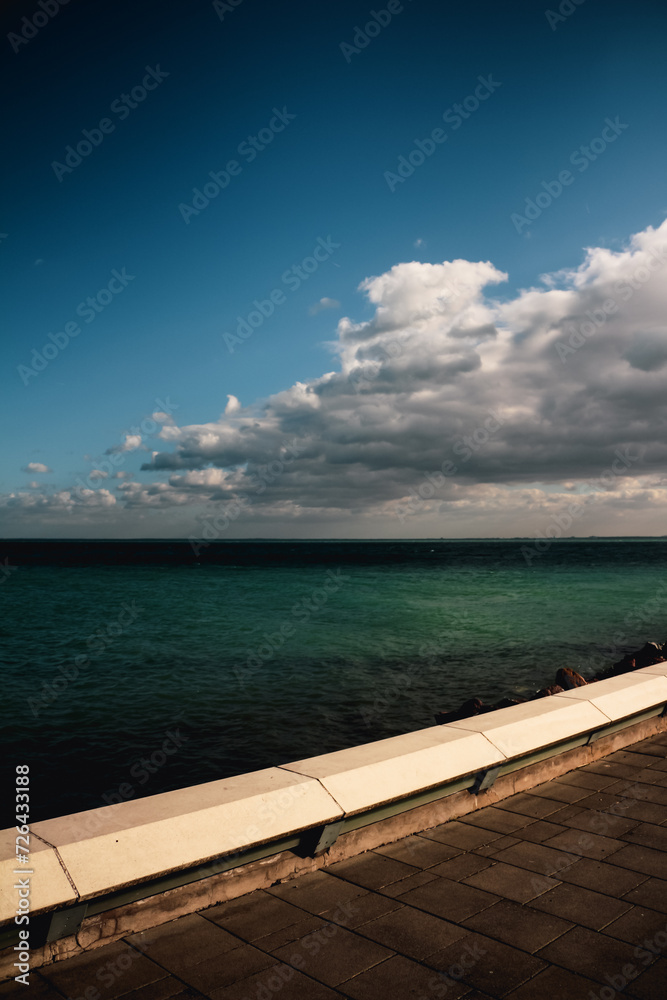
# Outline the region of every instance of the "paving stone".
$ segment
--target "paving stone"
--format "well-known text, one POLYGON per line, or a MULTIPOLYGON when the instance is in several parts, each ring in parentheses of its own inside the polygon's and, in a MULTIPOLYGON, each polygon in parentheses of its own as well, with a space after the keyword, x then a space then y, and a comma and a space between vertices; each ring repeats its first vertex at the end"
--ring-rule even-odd
POLYGON ((590 793, 589 789, 568 782, 564 782, 559 778, 531 789, 531 795, 538 796, 542 796, 558 802, 571 803, 575 802, 590 793))
POLYGON ((667 874, 667 853, 638 845, 630 844, 612 855, 613 865, 641 872, 647 875, 665 878, 667 874))
POLYGON ((349 928, 353 928, 367 921, 396 909, 404 904, 397 900, 374 892, 369 892, 361 896, 356 897, 349 903, 320 913, 320 918, 328 922, 339 923, 349 928))
POLYGON ((505 1000, 584 1000, 592 993, 594 997, 599 997, 599 984, 589 979, 580 976, 556 966, 551 966, 538 974, 532 979, 507 995, 505 1000))
POLYGON ((461 849, 444 843, 421 836, 412 836, 396 843, 377 848, 374 852, 423 869, 427 869, 437 864, 455 857, 461 853, 461 849))
POLYGON ((124 941, 120 941, 71 958, 40 970, 40 975, 52 986, 67 996, 80 997, 90 985, 99 991, 99 1000, 108 1000, 128 994, 147 984, 167 977, 167 972, 124 941))
POLYGON ((404 863, 371 851, 344 861, 338 862, 328 867, 327 872, 368 889, 376 889, 398 881, 418 872, 419 868, 404 863))
MULTIPOLYGON (((635 776, 635 780, 642 783, 664 786, 667 781, 667 775, 664 770, 660 770, 656 764, 638 771, 635 776)), ((666 763, 661 758, 660 763, 666 763)))
POLYGON ((245 941, 250 942, 267 934, 303 921, 306 917, 302 909, 262 890, 258 890, 247 895, 230 900, 204 910, 201 915, 208 920, 241 938, 245 941))
POLYGON ((519 838, 514 836, 503 836, 487 845, 484 845, 478 848, 474 848, 471 853, 481 856, 491 858, 500 851, 508 847, 520 842, 519 838))
POLYGON ((613 976, 621 973, 624 968, 631 967, 635 970, 631 978, 639 974, 639 969, 634 963, 634 948, 630 945, 601 933, 582 927, 575 927, 539 951, 539 957, 608 986, 606 975, 613 976))
POLYGON ((447 861, 434 867, 431 871, 439 876, 458 881, 487 868, 494 863, 491 860, 477 855, 468 853, 469 854, 463 854, 453 860, 447 861))
POLYGON ((437 954, 429 956, 429 964, 442 971, 448 972, 454 979, 460 974, 464 982, 494 997, 502 996, 530 979, 547 966, 543 960, 481 934, 472 933, 437 954))
POLYGON ((423 837, 466 850, 470 850, 490 843, 499 838, 500 834, 490 830, 482 829, 476 829, 474 825, 458 821, 451 821, 440 826, 424 832, 423 837))
POLYGON ((546 846, 595 860, 601 860, 606 859, 625 846, 623 841, 593 833, 585 831, 571 829, 563 833, 559 834, 545 842, 546 846))
POLYGON ((642 753, 634 748, 631 750, 619 750, 607 756, 605 760, 610 763, 621 763, 637 768, 644 768, 650 765, 653 761, 653 756, 642 753))
POLYGON ((392 950, 332 923, 326 929, 305 937, 279 949, 273 953, 276 959, 297 968, 305 974, 329 986, 336 986, 346 979, 365 971, 393 955, 392 950))
POLYGON ((566 832, 566 827, 555 823, 542 820, 531 824, 517 832, 517 839, 537 843, 541 843, 560 833, 566 832))
POLYGON ((501 901, 465 920, 464 925, 470 929, 497 939, 531 953, 535 952, 573 927, 573 923, 554 915, 547 913, 507 900, 501 901))
POLYGON ((546 875, 552 875, 565 869, 579 859, 577 856, 544 845, 522 842, 498 853, 495 858, 499 861, 546 875))
POLYGON ((612 776, 617 778, 628 778, 633 776, 635 769, 625 764, 618 762, 616 763, 608 762, 608 758, 604 758, 585 766, 582 770, 600 774, 606 776, 612 776))
MULTIPOLYGON (((641 782, 635 781, 620 781, 615 785, 609 786, 608 793, 612 795, 616 795, 642 802, 653 803, 663 807, 667 807, 667 788, 641 782)), ((667 808, 663 810, 663 817, 667 819, 667 808)))
POLYGON ((667 826, 659 826, 654 824, 644 823, 636 826, 624 835, 623 840, 633 843, 663 851, 667 851, 667 826))
POLYGON ((633 904, 648 907, 652 909, 667 913, 667 881, 655 878, 649 878, 634 888, 626 892, 622 898, 633 904))
POLYGON ((532 903, 536 908, 561 917, 594 930, 599 930, 630 909, 630 904, 572 883, 564 882, 540 896, 532 903))
MULTIPOLYGON (((506 809, 494 806, 490 806, 466 816, 466 824, 487 829, 494 832, 498 835, 505 834, 510 834, 528 825, 528 818, 522 815, 506 809)), ((503 800, 504 805, 510 800, 503 800)))
POLYGON ((667 758, 667 741, 660 742, 659 736, 655 736, 639 742, 633 745, 633 748, 636 752, 643 753, 653 756, 667 758))
POLYGON ((270 894, 308 911, 317 914, 364 894, 364 890, 359 886, 323 871, 317 871, 301 876, 296 880, 275 885, 265 891, 270 894))
MULTIPOLYGON (((667 771, 667 753, 660 758, 656 758, 655 762, 650 766, 655 770, 662 772, 667 771)), ((667 750, 667 747, 663 747, 662 750, 667 750)))
POLYGON ((517 902, 527 902, 559 884, 558 880, 520 868, 503 863, 497 863, 492 867, 462 880, 467 884, 517 902))
POLYGON ((560 783, 571 784, 594 790, 599 790, 615 781, 615 777, 611 775, 598 774, 581 769, 579 769, 560 776, 558 780, 560 783))
POLYGON ((629 819, 606 812, 574 806, 570 806, 551 817, 552 822, 580 830, 584 830, 617 839, 622 839, 624 834, 638 825, 638 820, 629 819))
POLYGON ((667 981, 667 960, 660 958, 637 978, 632 981, 628 991, 624 994, 637 1000, 664 1000, 665 994, 665 985, 667 981))
POLYGON ((282 1000, 340 1000, 340 994, 304 975, 291 966, 278 964, 271 968, 255 974, 226 987, 212 990, 208 993, 210 1000, 248 1000, 260 997, 278 997, 282 1000))
POLYGON ((208 993, 212 990, 233 984, 239 980, 276 966, 278 963, 276 959, 250 944, 244 944, 240 947, 222 954, 211 956, 205 961, 179 971, 179 977, 187 984, 194 987, 204 993, 208 993))
POLYGON ((433 882, 411 891, 400 897, 399 901, 452 921, 460 921, 498 901, 498 897, 489 893, 466 884, 439 877, 433 882))
POLYGON ((416 960, 426 959, 428 955, 440 950, 464 936, 467 931, 455 924, 423 911, 404 906, 400 909, 379 917, 358 927, 357 932, 399 953, 416 960))
POLYGON ((169 976, 165 978, 131 991, 131 1000, 199 1000, 202 996, 201 992, 192 987, 187 987, 178 979, 169 976))
POLYGON ((667 945, 667 919, 664 913, 636 905, 623 915, 605 927, 605 934, 617 938, 635 945, 641 944, 646 941, 653 942, 658 946, 662 946, 662 951, 667 945))
POLYGON ((536 819, 542 819, 561 808, 562 808, 562 801, 555 800, 544 796, 534 795, 530 793, 518 793, 503 801, 502 809, 536 819))
POLYGON ((378 893, 395 898, 412 889, 428 883, 438 877, 430 871, 420 871, 406 878, 382 887, 378 888, 378 893))
MULTIPOLYGON (((322 928, 328 922, 336 922, 323 920, 321 916, 317 916, 301 911, 303 918, 297 922, 276 930, 258 938, 254 938, 252 943, 262 951, 271 952, 286 944, 290 943, 322 928)), ((337 908, 334 912, 339 914, 342 908, 337 908)))
POLYGON ((376 966, 368 972, 363 973, 345 981, 339 988, 347 996, 357 1000, 393 1000, 428 997, 434 999, 447 996, 447 1000, 457 1000, 464 996, 472 998, 468 985, 451 979, 410 959, 397 955, 376 966))
POLYGON ((243 945, 243 941, 198 913, 187 915, 154 928, 127 936, 126 940, 134 947, 151 959, 176 974, 180 970, 207 960, 209 956, 227 952, 243 945))
POLYGON ((646 879, 644 874, 629 870, 609 864, 588 859, 583 859, 559 873, 559 877, 562 881, 579 885, 612 896, 618 897, 633 888, 646 879))
POLYGON ((25 995, 28 1000, 62 1000, 63 994, 57 991, 45 980, 41 979, 38 972, 30 971, 28 980, 29 984, 26 991, 24 987, 24 994, 19 993, 21 986, 16 983, 13 979, 4 983, 0 984, 0 997, 3 1000, 17 1000, 21 995, 25 995))

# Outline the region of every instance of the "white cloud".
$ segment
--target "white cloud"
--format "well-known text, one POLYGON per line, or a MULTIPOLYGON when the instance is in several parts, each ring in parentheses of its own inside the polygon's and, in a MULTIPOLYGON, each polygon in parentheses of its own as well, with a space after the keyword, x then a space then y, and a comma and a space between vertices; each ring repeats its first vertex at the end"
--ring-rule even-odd
POLYGON ((105 471, 97 469, 94 469, 89 473, 88 478, 90 480, 100 480, 108 478, 108 473, 105 471))
POLYGON ((238 412, 241 408, 241 404, 236 396, 228 394, 228 402, 225 408, 225 414, 228 415, 238 412))
POLYGON ((123 443, 111 447, 105 450, 105 454, 117 454, 136 450, 142 446, 142 439, 141 435, 126 434, 123 443))
POLYGON ((318 302, 310 307, 309 312, 310 315, 315 315, 323 310, 334 309, 340 309, 340 302, 335 299, 327 297, 322 297, 318 302))
POLYGON ((29 462, 26 466, 22 468, 22 471, 30 473, 51 473, 53 470, 46 465, 42 463, 34 462, 29 462))

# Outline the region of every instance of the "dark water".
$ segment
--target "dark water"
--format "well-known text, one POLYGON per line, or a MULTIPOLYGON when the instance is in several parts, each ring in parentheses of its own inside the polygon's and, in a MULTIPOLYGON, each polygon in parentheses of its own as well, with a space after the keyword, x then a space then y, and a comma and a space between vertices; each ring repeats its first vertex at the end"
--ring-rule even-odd
MULTIPOLYGON (((667 639, 666 539, 558 541, 527 566, 518 541, 358 543, 282 543, 280 558, 263 543, 228 545, 218 564, 199 564, 166 551, 150 565, 61 565, 28 565, 15 548, 9 561, 19 567, 0 586, 1 746, 6 790, 16 763, 31 765, 32 820, 95 807, 116 799, 150 794, 310 756, 432 725, 434 713, 475 695, 490 701, 508 694, 527 695, 551 680, 558 666, 570 666, 586 676, 648 639, 667 639)), ((43 545, 32 562, 64 562, 43 545)), ((11 811, 4 813, 1 826, 13 823, 11 811)))

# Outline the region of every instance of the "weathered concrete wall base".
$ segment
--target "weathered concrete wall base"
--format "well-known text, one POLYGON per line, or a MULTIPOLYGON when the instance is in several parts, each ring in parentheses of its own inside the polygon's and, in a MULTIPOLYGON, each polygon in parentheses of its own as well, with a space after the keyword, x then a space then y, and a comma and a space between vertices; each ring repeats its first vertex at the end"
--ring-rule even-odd
MULTIPOLYGON (((426 830, 534 787, 658 733, 667 731, 667 717, 661 716, 644 721, 593 742, 499 777, 491 788, 475 796, 464 790, 340 836, 328 851, 316 858, 302 858, 288 851, 122 906, 93 915, 84 920, 78 933, 31 951, 30 967, 34 969, 113 942, 129 934, 154 927, 182 916, 301 875, 426 830)), ((15 952, 10 948, 0 951, 0 982, 14 977, 15 952)))

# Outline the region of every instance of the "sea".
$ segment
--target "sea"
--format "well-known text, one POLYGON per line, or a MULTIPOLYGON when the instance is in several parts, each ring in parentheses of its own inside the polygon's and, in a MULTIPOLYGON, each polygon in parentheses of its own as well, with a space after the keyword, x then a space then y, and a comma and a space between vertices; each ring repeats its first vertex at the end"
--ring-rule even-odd
POLYGON ((553 681, 558 667, 570 667, 587 678, 649 640, 667 640, 667 538, 541 540, 538 550, 533 540, 308 541, 212 542, 196 553, 188 542, 0 542, 4 570, 0 592, 0 758, 2 762, 3 828, 14 823, 11 792, 16 765, 29 765, 31 822, 290 762, 432 726, 437 711, 453 709, 472 696, 490 703, 504 697, 527 697, 553 681))

